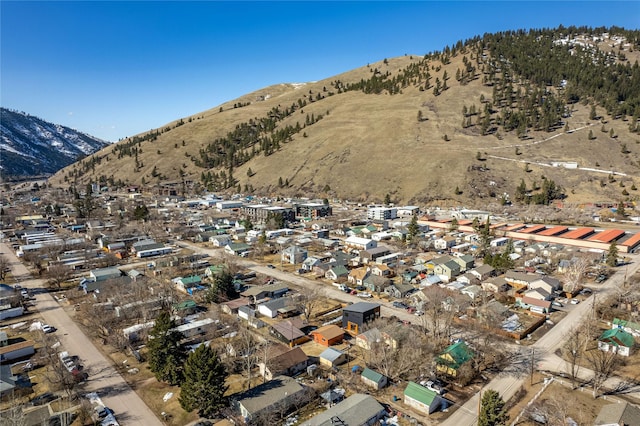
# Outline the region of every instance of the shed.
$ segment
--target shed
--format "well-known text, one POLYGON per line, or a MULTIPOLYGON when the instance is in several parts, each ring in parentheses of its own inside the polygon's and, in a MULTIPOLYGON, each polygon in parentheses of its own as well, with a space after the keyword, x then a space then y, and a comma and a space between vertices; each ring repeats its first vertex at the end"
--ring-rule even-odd
POLYGON ((598 339, 598 348, 605 352, 612 352, 624 356, 630 356, 632 352, 635 343, 633 335, 621 329, 610 329, 603 332, 602 334, 598 339))
POLYGON ((335 367, 344 363, 347 361, 347 355, 343 352, 333 348, 328 348, 322 352, 319 357, 320 364, 329 367, 335 367))
POLYGON ((331 324, 319 328, 315 330, 310 333, 312 335, 315 342, 328 347, 337 344, 341 343, 344 337, 344 331, 339 327, 335 325, 331 324))
POLYGON ((447 404, 445 400, 438 395, 437 393, 418 384, 410 381, 404 391, 404 403, 409 406, 423 413, 430 414, 441 409, 446 408, 447 404))
POLYGON ((375 371, 368 368, 365 368, 362 373, 361 376, 362 381, 368 386, 374 389, 378 390, 383 388, 387 385, 388 381, 387 377, 375 371))

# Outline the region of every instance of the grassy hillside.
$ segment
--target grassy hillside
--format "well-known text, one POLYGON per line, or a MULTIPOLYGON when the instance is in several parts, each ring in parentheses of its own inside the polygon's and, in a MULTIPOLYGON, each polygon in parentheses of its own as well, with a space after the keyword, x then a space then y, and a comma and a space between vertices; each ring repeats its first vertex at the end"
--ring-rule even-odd
MULTIPOLYGON (((630 199, 636 199, 640 161, 640 138, 635 127, 638 116, 619 112, 609 99, 597 99, 600 92, 585 93, 584 86, 532 85, 531 80, 505 71, 506 67, 490 55, 494 41, 478 41, 428 57, 406 56, 391 58, 313 83, 273 85, 190 117, 185 117, 156 130, 118 143, 58 173, 51 181, 57 185, 78 185, 97 180, 110 185, 143 184, 152 187, 168 182, 193 182, 193 190, 246 191, 269 195, 337 197, 371 202, 382 201, 387 193, 395 202, 482 204, 497 202, 505 192, 512 198, 522 179, 529 190, 539 186, 547 178, 564 188, 568 203, 630 199), (530 91, 540 104, 539 112, 553 100, 572 98, 548 129, 538 129, 545 122, 521 106, 528 101, 499 98, 506 85, 515 98, 530 91), (377 94, 347 87, 362 82, 390 81, 397 77, 397 85, 386 86, 377 94), (501 122, 518 107, 528 124, 507 131, 501 122), (578 166, 600 171, 575 170, 562 167, 545 167, 552 162, 577 162, 578 166), (228 137, 228 133, 244 123, 252 136, 228 137), (275 148, 269 142, 276 131, 292 130, 275 148), (276 117, 273 131, 259 133, 266 117, 276 117), (444 83, 446 72, 448 89, 434 93, 437 79, 444 83), (473 108, 479 113, 463 115, 463 108, 473 108), (461 70, 474 69, 457 82, 461 70), (203 164, 202 150, 207 153, 208 164, 203 164), (627 174, 610 176, 609 170, 627 174), (309 124, 308 117, 322 118, 309 124)), ((627 44, 607 38, 593 41, 604 52, 613 50, 615 62, 633 64, 638 58, 637 40, 627 44)))

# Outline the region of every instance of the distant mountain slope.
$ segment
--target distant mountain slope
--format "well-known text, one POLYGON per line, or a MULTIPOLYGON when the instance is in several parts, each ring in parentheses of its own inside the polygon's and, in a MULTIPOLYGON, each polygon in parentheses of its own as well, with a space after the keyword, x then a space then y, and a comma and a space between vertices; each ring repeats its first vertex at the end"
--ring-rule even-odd
POLYGON ((80 158, 91 154, 110 144, 107 142, 67 127, 47 122, 37 117, 0 107, 0 174, 5 178, 50 175, 75 162, 80 158))
POLYGON ((205 111, 121 141, 64 169, 50 180, 53 185, 84 184, 94 180, 114 188, 136 183, 154 190, 169 184, 182 192, 212 191, 261 195, 340 198, 380 203, 388 193, 393 202, 481 205, 509 201, 544 204, 563 198, 566 203, 627 200, 640 203, 640 32, 618 28, 559 28, 550 30, 512 31, 474 37, 425 56, 408 55, 386 59, 315 82, 273 85, 205 111))

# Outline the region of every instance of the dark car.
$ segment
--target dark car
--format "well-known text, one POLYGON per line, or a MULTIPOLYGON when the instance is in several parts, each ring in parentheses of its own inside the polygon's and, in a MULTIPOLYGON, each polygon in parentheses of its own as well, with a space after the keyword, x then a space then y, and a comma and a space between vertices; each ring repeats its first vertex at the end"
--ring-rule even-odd
POLYGON ((394 301, 392 304, 393 307, 403 309, 407 309, 408 307, 407 305, 402 302, 398 301, 394 301))
POLYGON ((276 267, 274 265, 270 264, 268 264, 267 267, 271 269, 276 269, 276 267))
POLYGON ((607 280, 608 276, 609 275, 604 274, 599 274, 595 280, 596 283, 601 283, 607 280))
POLYGON ((32 399, 30 402, 31 405, 36 406, 43 405, 48 403, 58 398, 53 394, 49 392, 46 392, 32 399))
POLYGON ((361 285, 357 286, 356 285, 356 290, 361 291, 367 290, 365 289, 367 288, 361 285))

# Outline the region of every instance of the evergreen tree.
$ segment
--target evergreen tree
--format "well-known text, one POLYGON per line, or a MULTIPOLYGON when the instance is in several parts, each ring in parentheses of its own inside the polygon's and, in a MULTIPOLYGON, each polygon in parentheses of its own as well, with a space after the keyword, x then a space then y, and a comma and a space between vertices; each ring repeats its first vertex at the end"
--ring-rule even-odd
POLYGON ((611 267, 615 267, 617 265, 618 251, 617 244, 614 240, 610 245, 609 249, 606 256, 606 264, 611 267))
POLYGON ((407 227, 407 232, 408 232, 407 236, 409 240, 412 240, 418 235, 419 231, 419 226, 417 220, 417 215, 414 215, 411 220, 408 226, 407 227))
POLYGON ((387 205, 391 204, 391 198, 389 193, 388 192, 385 196, 384 200, 384 204, 387 205))
POLYGON ((170 314, 164 310, 156 319, 155 324, 149 335, 149 340, 147 345, 149 356, 149 367, 159 381, 164 381, 172 385, 181 384, 183 377, 183 367, 186 356, 186 352, 179 343, 184 337, 182 333, 172 330, 176 326, 175 321, 170 318, 170 314))
POLYGON ((504 410, 505 403, 498 392, 490 389, 484 392, 482 396, 480 412, 478 419, 478 426, 497 426, 506 425, 509 419, 508 413, 504 410))
POLYGON ((234 299, 238 296, 233 283, 234 279, 233 275, 225 268, 225 269, 216 275, 213 283, 207 292, 205 297, 206 301, 210 303, 213 302, 218 303, 234 299))
POLYGON ((182 408, 187 411, 198 410, 198 416, 206 418, 215 418, 221 410, 227 406, 226 399, 224 395, 228 388, 225 382, 228 374, 216 353, 208 346, 203 344, 190 354, 184 365, 184 381, 181 387, 179 401, 182 408))

